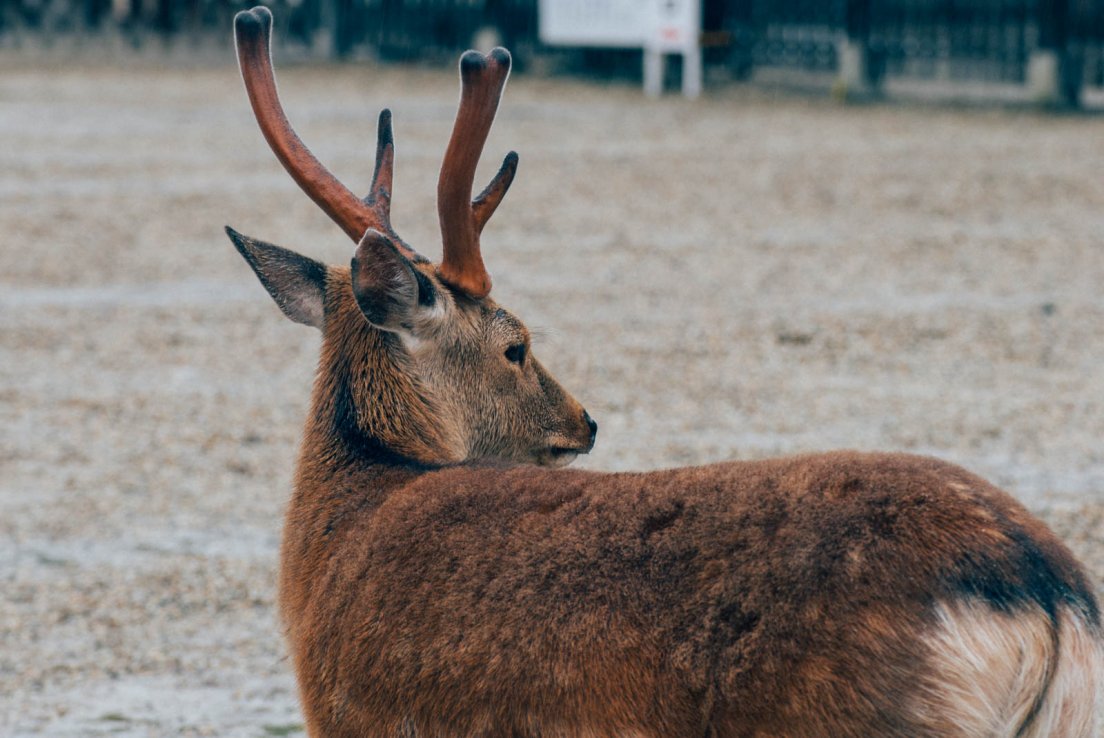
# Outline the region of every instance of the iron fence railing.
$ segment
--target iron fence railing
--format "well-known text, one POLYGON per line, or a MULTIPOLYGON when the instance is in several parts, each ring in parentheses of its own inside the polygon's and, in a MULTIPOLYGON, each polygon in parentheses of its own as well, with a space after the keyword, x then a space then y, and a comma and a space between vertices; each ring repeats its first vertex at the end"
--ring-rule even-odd
MULTIPOLYGON (((784 67, 831 72, 840 68, 840 39, 860 42, 866 55, 865 72, 875 84, 883 78, 910 78, 1024 83, 1030 75, 1032 55, 1041 49, 1057 51, 1066 87, 1104 87, 1104 0, 702 0, 706 64, 742 76, 757 67, 784 67)), ((516 50, 522 65, 527 55, 548 52, 539 44, 537 0, 265 0, 274 11, 283 43, 301 46, 308 54, 345 56, 362 52, 394 60, 455 53, 479 40, 501 42, 516 50)), ((254 0, 0 0, 0 45, 70 36, 122 35, 138 47, 150 39, 225 34, 236 11, 253 4, 254 0)), ((575 68, 603 59, 603 55, 587 54, 575 68)))

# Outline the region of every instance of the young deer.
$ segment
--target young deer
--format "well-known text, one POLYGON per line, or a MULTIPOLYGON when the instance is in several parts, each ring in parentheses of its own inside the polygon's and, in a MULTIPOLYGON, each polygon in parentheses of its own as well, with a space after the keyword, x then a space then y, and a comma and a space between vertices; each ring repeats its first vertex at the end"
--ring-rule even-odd
POLYGON ((517 159, 512 152, 484 192, 471 201, 472 179, 511 64, 507 51, 468 52, 459 60, 463 95, 437 187, 444 260, 436 267, 397 236, 388 220, 394 155, 389 112, 380 115, 375 171, 369 196, 361 201, 328 173, 291 130, 277 99, 269 52, 271 14, 259 7, 235 18, 241 70, 257 120, 275 154, 306 193, 358 243, 350 268, 331 266, 227 230, 232 240, 286 316, 322 331, 321 356, 283 539, 279 598, 311 736, 559 736, 564 738, 721 736, 1081 736, 1104 735, 1104 650, 1099 609, 1084 571, 1052 533, 1006 494, 960 468, 929 458, 843 452, 635 474, 556 470, 593 446, 597 425, 530 353, 528 332, 520 320, 492 301, 478 236, 513 180, 517 159))

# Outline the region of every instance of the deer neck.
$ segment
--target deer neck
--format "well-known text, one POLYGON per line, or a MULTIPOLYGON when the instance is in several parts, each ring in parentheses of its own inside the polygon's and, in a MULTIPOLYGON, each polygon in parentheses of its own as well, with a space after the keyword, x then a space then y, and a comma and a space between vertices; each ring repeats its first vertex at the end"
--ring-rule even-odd
POLYGON ((313 478, 354 473, 358 470, 380 472, 386 468, 424 470, 463 460, 467 448, 459 432, 449 426, 431 394, 412 373, 394 336, 370 326, 360 313, 348 286, 328 298, 326 328, 299 464, 301 474, 308 471, 313 478))

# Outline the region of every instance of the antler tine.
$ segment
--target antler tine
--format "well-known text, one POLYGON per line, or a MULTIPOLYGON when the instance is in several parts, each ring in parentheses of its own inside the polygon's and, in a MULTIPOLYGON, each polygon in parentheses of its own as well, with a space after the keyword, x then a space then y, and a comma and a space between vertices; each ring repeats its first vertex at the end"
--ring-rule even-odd
POLYGON ((390 109, 383 109, 379 116, 377 130, 377 141, 374 170, 369 194, 361 201, 379 217, 382 227, 378 229, 388 235, 394 244, 408 258, 416 262, 429 263, 428 259, 419 254, 394 231, 390 223, 390 208, 392 193, 394 158, 394 142, 392 126, 392 115, 390 109))
POLYGON ((472 202, 473 215, 476 223, 477 232, 481 232, 486 223, 494 213, 510 186, 516 174, 518 162, 518 154, 511 150, 506 156, 498 172, 488 185, 472 202))
POLYGON ((389 213, 393 178, 394 150, 391 110, 385 109, 380 112, 377 129, 377 142, 375 164, 370 191, 363 201, 366 205, 380 207, 389 213))
POLYGON ((437 272, 442 279, 473 298, 482 298, 490 292, 491 282, 480 253, 479 237, 484 226, 499 204, 513 180, 517 164, 517 154, 510 151, 499 171, 485 190, 473 202, 471 198, 475 171, 498 106, 499 100, 510 70, 511 58, 506 49, 496 48, 486 55, 473 51, 466 52, 459 61, 462 86, 459 109, 442 165, 438 186, 438 210, 445 256, 437 272))
POLYGON ((392 236, 408 257, 425 261, 395 235, 390 225, 389 213, 393 160, 393 144, 389 110, 381 114, 377 148, 377 157, 371 195, 363 202, 330 173, 307 148, 292 128, 279 101, 271 60, 270 45, 272 14, 266 7, 259 6, 237 13, 234 20, 236 42, 241 72, 254 114, 264 136, 277 158, 303 191, 355 242, 359 242, 368 228, 374 228, 392 236))

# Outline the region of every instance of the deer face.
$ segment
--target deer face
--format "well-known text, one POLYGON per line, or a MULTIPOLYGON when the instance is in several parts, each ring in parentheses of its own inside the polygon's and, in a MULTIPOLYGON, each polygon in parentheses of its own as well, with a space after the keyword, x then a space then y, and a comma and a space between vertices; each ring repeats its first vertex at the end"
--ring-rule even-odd
POLYGON ((410 261, 385 235, 371 229, 361 241, 349 268, 330 267, 288 250, 226 230, 281 310, 292 320, 321 329, 324 339, 318 391, 324 395, 316 405, 333 407, 337 396, 352 405, 330 419, 336 435, 353 433, 422 463, 439 464, 486 459, 562 466, 593 447, 597 426, 581 406, 532 355, 528 328, 516 317, 489 297, 475 299, 441 281, 431 263, 410 261))
POLYGON ((453 442, 460 441, 458 460, 490 457, 547 464, 564 464, 592 448, 597 427, 579 403, 570 396, 532 355, 529 331, 522 322, 488 296, 474 297, 445 283, 430 264, 411 262, 383 234, 370 230, 358 247, 351 266, 351 289, 367 324, 394 337, 387 344, 390 359, 412 376, 435 408, 438 423, 449 429, 453 442))
POLYGON ((532 353, 529 331, 518 318, 488 298, 477 302, 466 300, 446 300, 447 309, 456 316, 438 341, 426 341, 411 348, 412 358, 428 385, 439 388, 439 395, 457 402, 452 414, 463 419, 470 456, 490 456, 550 465, 566 465, 580 453, 588 453, 594 445, 597 425, 575 399, 569 395, 532 353))

